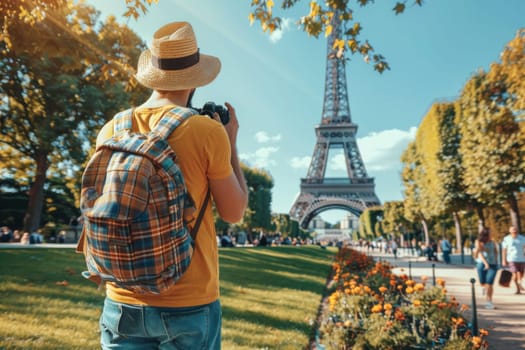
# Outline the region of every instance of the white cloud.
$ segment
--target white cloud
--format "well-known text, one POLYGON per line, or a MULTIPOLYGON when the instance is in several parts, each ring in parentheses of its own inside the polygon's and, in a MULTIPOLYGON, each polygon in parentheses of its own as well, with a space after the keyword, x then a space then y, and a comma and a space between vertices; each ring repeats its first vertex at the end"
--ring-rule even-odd
POLYGON ((334 156, 329 160, 328 167, 330 170, 339 171, 343 171, 346 173, 345 157, 343 152, 334 156))
POLYGON ((258 143, 276 142, 281 140, 281 134, 276 134, 278 135, 272 136, 268 135, 268 133, 264 131, 260 131, 255 134, 255 138, 258 143))
POLYGON ((415 139, 417 128, 412 126, 409 130, 392 129, 371 133, 364 137, 357 140, 358 146, 368 171, 382 171, 399 169, 401 164, 400 159, 402 153, 407 147, 408 143, 415 139))
MULTIPOLYGON (((386 171, 399 169, 401 163, 400 158, 402 153, 406 148, 409 142, 414 140, 417 128, 412 126, 408 131, 396 129, 385 130, 378 132, 374 132, 364 137, 357 139, 358 146, 367 171, 386 171)), ((346 173, 345 154, 341 151, 333 155, 331 150, 331 157, 327 165, 329 170, 336 172, 342 172, 346 173)))
POLYGON ((277 165, 277 162, 271 158, 273 154, 279 151, 279 147, 268 146, 270 147, 264 147, 260 148, 253 153, 246 153, 240 154, 240 158, 244 161, 248 162, 252 166, 259 168, 267 169, 271 166, 277 165))
POLYGON ((290 28, 293 21, 291 18, 282 18, 281 27, 280 29, 275 30, 269 35, 269 39, 272 43, 276 43, 282 39, 284 33, 288 31, 289 31, 290 28))
POLYGON ((291 167, 297 169, 307 169, 309 166, 311 161, 311 157, 309 156, 306 156, 302 157, 293 157, 290 162, 291 167))

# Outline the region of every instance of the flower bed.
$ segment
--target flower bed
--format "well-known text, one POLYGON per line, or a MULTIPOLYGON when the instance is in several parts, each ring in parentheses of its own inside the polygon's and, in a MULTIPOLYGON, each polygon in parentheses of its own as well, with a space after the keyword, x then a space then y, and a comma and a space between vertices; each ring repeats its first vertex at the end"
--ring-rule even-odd
POLYGON ((376 262, 371 258, 351 248, 341 248, 333 264, 333 277, 328 287, 329 292, 319 323, 318 349, 334 350, 349 349, 359 350, 372 349, 396 350, 401 349, 442 349, 455 350, 488 349, 488 344, 485 338, 488 333, 482 329, 479 336, 473 336, 462 314, 469 308, 465 305, 459 305, 455 298, 447 295, 445 281, 438 279, 437 286, 427 286, 427 280, 424 276, 418 281, 412 280, 406 275, 396 275, 391 272, 392 266, 386 262, 376 262))

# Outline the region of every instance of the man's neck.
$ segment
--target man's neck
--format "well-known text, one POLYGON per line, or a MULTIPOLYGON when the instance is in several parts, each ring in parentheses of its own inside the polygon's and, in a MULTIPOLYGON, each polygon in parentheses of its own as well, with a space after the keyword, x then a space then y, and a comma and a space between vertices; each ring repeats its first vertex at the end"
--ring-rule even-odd
POLYGON ((178 91, 153 91, 153 92, 147 101, 143 103, 140 107, 151 108, 164 106, 171 105, 186 106, 189 98, 190 90, 182 90, 178 91))

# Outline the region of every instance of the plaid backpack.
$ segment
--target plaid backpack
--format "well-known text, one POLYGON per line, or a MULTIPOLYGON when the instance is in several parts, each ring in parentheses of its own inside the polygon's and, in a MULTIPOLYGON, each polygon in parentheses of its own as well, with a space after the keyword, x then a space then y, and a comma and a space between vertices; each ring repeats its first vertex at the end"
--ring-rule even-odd
POLYGON ((176 155, 166 140, 176 127, 196 112, 190 109, 177 107, 165 114, 153 130, 144 134, 131 132, 133 110, 122 111, 114 117, 114 135, 100 146, 90 160, 83 174, 80 204, 84 219, 82 236, 77 250, 84 253, 88 270, 83 273, 85 277, 100 284, 109 281, 134 292, 159 294, 174 285, 188 267, 193 253, 193 243, 210 196, 209 190, 191 234, 186 225, 185 219, 191 218, 195 209, 186 188, 182 172, 176 162, 176 155))

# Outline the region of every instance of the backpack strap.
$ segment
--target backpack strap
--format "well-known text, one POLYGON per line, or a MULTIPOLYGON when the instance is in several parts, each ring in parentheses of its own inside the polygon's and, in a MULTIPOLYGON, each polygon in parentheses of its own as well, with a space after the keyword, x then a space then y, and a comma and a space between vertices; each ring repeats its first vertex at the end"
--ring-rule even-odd
POLYGON ((163 116, 159 122, 152 130, 152 131, 158 135, 163 139, 167 139, 172 132, 183 122, 190 117, 198 113, 194 110, 189 108, 179 107, 177 106, 169 111, 163 116))
POLYGON ((210 199, 211 193, 210 189, 208 189, 203 205, 200 210, 194 226, 190 233, 190 234, 194 241, 196 240, 196 237, 198 233, 199 228, 203 218, 204 213, 207 207, 208 203, 210 199))
POLYGON ((114 135, 124 130, 130 130, 131 132, 132 126, 132 116, 135 108, 131 108, 120 112, 116 115, 114 116, 113 121, 114 126, 113 129, 114 135))

